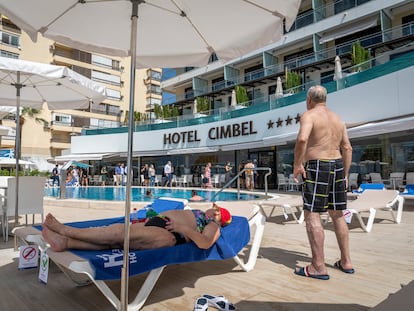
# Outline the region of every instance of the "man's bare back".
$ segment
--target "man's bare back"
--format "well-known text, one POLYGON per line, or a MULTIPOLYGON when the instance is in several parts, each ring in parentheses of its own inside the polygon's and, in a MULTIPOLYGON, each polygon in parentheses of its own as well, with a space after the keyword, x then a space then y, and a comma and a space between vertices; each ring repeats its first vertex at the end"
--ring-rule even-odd
POLYGON ((320 86, 312 87, 312 92, 308 96, 306 101, 307 111, 301 117, 301 124, 295 147, 294 174, 295 178, 299 175, 307 177, 302 163, 311 160, 322 160, 343 159, 345 176, 348 175, 352 154, 352 148, 350 143, 345 125, 337 114, 328 109, 326 105, 326 89, 320 86))
POLYGON ((306 112, 307 116, 312 124, 312 131, 310 132, 306 152, 305 151, 304 161, 316 159, 336 159, 341 158, 340 147, 344 130, 344 125, 338 115, 329 110, 326 106, 318 106, 306 112))

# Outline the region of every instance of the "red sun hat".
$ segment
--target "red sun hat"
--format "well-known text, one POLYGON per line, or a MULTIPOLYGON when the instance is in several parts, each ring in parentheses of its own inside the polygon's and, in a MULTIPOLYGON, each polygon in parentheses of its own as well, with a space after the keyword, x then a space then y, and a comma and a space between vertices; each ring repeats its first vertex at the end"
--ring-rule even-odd
POLYGON ((220 207, 219 210, 220 210, 221 218, 221 226, 224 227, 231 223, 232 219, 232 217, 230 213, 227 209, 220 207))

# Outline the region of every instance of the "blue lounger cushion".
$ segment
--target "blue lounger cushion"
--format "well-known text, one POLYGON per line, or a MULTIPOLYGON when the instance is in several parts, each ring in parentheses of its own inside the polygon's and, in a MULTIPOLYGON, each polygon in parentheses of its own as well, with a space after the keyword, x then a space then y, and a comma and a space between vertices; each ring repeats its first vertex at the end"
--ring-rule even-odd
POLYGON ((354 193, 361 193, 365 190, 369 189, 370 190, 383 190, 385 189, 385 185, 381 183, 365 183, 361 184, 358 190, 351 191, 354 193))
MULTIPOLYGON (((170 247, 151 250, 130 251, 129 254, 130 261, 129 274, 131 276, 147 272, 166 265, 177 264, 209 260, 221 260, 231 258, 237 255, 250 241, 250 230, 248 222, 245 217, 233 216, 231 224, 221 229, 221 235, 217 242, 210 248, 206 250, 200 249, 192 242, 170 247)), ((99 251, 91 251, 69 250, 80 257, 87 259, 95 269, 95 274, 94 278, 97 280, 116 280, 121 278, 121 270, 123 262, 122 250, 118 249, 110 249, 99 251)), ((124 223, 124 217, 69 223, 67 225, 79 228, 102 226, 118 223, 124 223)))

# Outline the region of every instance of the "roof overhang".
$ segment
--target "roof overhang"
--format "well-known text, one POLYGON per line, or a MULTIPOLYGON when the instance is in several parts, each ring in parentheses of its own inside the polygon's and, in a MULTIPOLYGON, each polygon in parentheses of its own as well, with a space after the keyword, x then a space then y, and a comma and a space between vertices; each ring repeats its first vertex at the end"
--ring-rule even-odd
POLYGON ((120 154, 118 153, 85 153, 83 154, 70 154, 58 156, 54 158, 55 162, 64 162, 72 160, 77 161, 98 160, 102 160, 107 158, 111 158, 116 156, 120 154))

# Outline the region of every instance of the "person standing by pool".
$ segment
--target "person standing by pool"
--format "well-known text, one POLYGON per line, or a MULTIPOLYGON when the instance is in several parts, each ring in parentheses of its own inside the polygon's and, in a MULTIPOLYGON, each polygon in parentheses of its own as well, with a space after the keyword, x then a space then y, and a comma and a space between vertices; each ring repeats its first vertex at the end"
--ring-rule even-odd
POLYGON ((148 172, 150 179, 150 187, 152 187, 156 184, 155 183, 156 172, 153 164, 150 164, 148 171, 148 172))
POLYGON ((128 175, 127 168, 126 168, 124 163, 121 163, 120 167, 121 173, 121 185, 124 186, 125 186, 127 175, 128 175))
POLYGON ((80 185, 79 170, 77 166, 74 166, 71 171, 72 176, 74 179, 77 186, 79 186, 80 185))
POLYGON ((146 164, 141 168, 141 175, 143 176, 144 180, 142 181, 144 186, 148 187, 149 185, 150 180, 149 171, 149 166, 150 165, 146 164))
POLYGON ((249 159, 244 167, 246 169, 245 172, 245 179, 246 189, 252 191, 254 188, 254 164, 251 162, 253 161, 249 159))
POLYGON ((231 165, 229 161, 227 161, 225 165, 225 184, 227 184, 231 179, 231 175, 232 169, 231 165))
POLYGON ((203 186, 206 188, 212 188, 211 179, 211 164, 212 163, 208 162, 205 168, 203 179, 203 186))
POLYGON ((114 177, 115 180, 114 181, 116 185, 117 186, 121 185, 122 181, 122 176, 121 163, 118 163, 116 167, 115 166, 114 177))
POLYGON ((171 161, 169 161, 165 164, 164 169, 164 173, 166 180, 164 186, 168 186, 172 187, 172 170, 171 161))
POLYGON ((108 176, 108 174, 106 166, 102 166, 101 171, 100 170, 102 182, 101 186, 105 186, 106 185, 106 181, 108 176))
POLYGON ((297 183, 300 174, 305 182, 302 189, 303 205, 306 224, 306 229, 311 248, 312 260, 310 265, 295 269, 295 274, 302 276, 325 280, 330 278, 325 264, 324 247, 324 229, 321 223, 320 213, 328 211, 329 215, 333 222, 335 232, 341 255, 340 260, 333 265, 344 273, 355 273, 350 256, 348 227, 342 212, 346 209, 347 197, 346 193, 347 185, 346 175, 348 176, 352 155, 352 147, 350 143, 345 125, 337 114, 328 109, 326 105, 327 90, 323 87, 319 85, 309 88, 306 101, 307 111, 300 117, 300 128, 296 142, 294 155, 294 177, 297 183))
POLYGON ((58 164, 56 164, 52 171, 51 177, 52 181, 52 185, 53 187, 56 181, 58 187, 60 187, 60 178, 59 173, 58 164))

